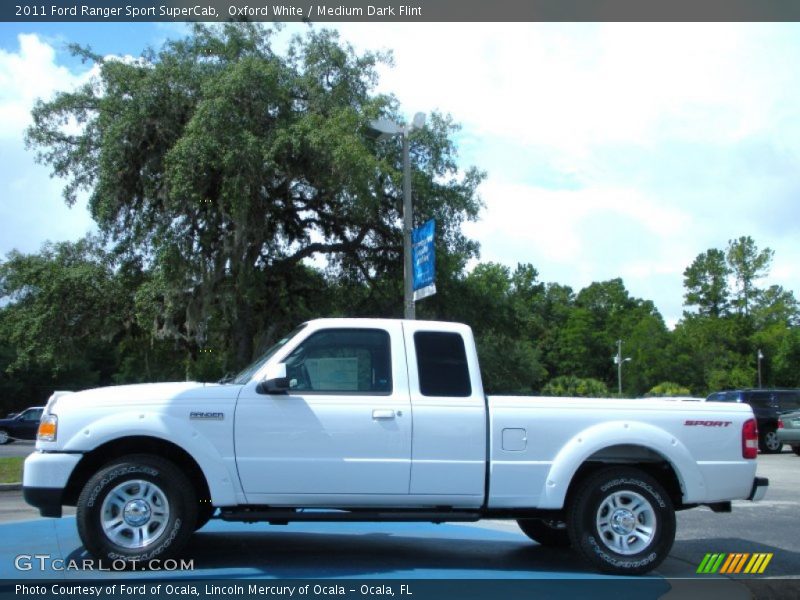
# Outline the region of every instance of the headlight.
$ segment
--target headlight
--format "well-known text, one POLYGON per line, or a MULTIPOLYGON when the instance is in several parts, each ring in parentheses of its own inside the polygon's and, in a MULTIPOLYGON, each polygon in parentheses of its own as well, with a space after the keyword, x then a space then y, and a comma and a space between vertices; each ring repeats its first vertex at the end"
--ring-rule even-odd
POLYGON ((39 425, 37 437, 39 441, 51 442, 56 441, 57 436, 58 420, 56 415, 52 414, 47 414, 42 417, 39 425))

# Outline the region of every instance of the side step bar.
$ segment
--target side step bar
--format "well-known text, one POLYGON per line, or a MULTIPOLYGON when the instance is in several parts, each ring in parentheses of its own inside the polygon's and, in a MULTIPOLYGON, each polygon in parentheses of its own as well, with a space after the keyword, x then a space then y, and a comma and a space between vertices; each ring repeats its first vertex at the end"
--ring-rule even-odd
POLYGON ((387 511, 351 510, 277 509, 263 508, 237 509, 222 509, 217 518, 227 521, 250 522, 260 522, 264 521, 274 524, 284 524, 297 521, 314 522, 432 522, 436 523, 457 521, 462 522, 474 522, 479 520, 483 517, 482 513, 469 511, 411 511, 407 510, 387 511))

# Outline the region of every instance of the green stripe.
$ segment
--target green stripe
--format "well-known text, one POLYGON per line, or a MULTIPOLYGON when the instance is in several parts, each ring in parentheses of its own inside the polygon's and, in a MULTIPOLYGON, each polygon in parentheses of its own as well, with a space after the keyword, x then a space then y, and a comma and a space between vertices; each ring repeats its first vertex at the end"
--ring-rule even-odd
POLYGON ((710 571, 712 573, 716 573, 719 569, 727 555, 726 553, 722 553, 717 560, 713 567, 710 571))
POLYGON ((707 553, 702 561, 698 567, 696 573, 705 573, 705 568, 710 559, 712 555, 711 553, 707 553))

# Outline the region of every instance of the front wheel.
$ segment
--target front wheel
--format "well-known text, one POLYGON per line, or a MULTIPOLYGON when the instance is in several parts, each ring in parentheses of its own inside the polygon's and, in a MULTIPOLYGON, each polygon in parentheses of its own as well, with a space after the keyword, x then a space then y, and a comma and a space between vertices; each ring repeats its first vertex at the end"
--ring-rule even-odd
POLYGON ((4 445, 10 443, 12 440, 7 431, 0 429, 0 445, 4 445))
POLYGON ((566 548, 570 546, 570 542, 566 525, 563 521, 559 521, 540 519, 518 519, 517 522, 520 528, 529 538, 543 546, 566 548))
POLYGON ((186 542, 194 530, 197 516, 197 503, 192 485, 183 473, 172 463, 158 457, 147 455, 130 455, 117 460, 102 469, 89 479, 78 499, 76 517, 80 537, 89 553, 103 561, 125 561, 130 566, 177 553, 186 542))
POLYGON ((568 510, 568 530, 572 545, 586 560, 601 571, 621 575, 636 575, 646 573, 656 568, 668 555, 675 538, 676 522, 674 510, 671 500, 660 483, 646 473, 634 468, 613 467, 600 470, 587 478, 571 501, 568 510))
POLYGON ((794 453, 799 456, 800 456, 800 445, 792 445, 791 448, 794 453))

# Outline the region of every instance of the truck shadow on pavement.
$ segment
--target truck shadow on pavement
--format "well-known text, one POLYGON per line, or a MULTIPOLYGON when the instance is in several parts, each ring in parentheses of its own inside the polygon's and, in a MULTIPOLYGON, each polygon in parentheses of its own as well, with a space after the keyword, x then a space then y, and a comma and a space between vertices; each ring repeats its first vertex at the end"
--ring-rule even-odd
POLYGON ((532 571, 581 573, 588 570, 577 564, 574 554, 568 550, 556 550, 537 545, 532 542, 510 540, 449 538, 445 535, 434 537, 401 535, 375 532, 358 534, 318 533, 253 533, 221 534, 197 533, 191 545, 191 555, 197 565, 203 567, 207 565, 248 567, 260 570, 265 576, 284 577, 353 577, 373 575, 386 576, 399 571, 414 571, 425 577, 424 571, 435 571, 437 576, 444 577, 450 571, 481 571, 490 577, 493 572, 506 578, 510 572, 519 571, 521 577, 532 571))
MULTIPOLYGON (((312 578, 343 577, 394 577, 443 578, 459 576, 468 572, 470 577, 527 578, 540 573, 563 574, 569 577, 597 576, 583 565, 571 551, 540 546, 519 535, 476 528, 457 527, 468 531, 452 533, 453 527, 428 525, 429 532, 395 531, 389 532, 355 530, 351 532, 333 531, 257 531, 216 532, 213 523, 193 536, 182 558, 194 561, 195 571, 179 575, 228 578, 233 577, 312 578)), ((69 559, 81 560, 87 556, 82 546, 70 553, 69 559)))

